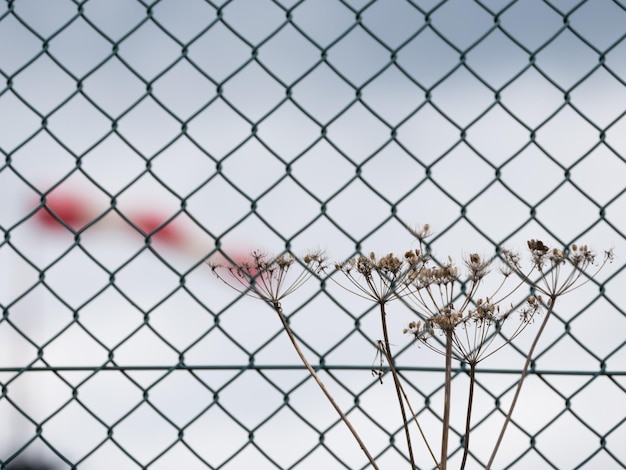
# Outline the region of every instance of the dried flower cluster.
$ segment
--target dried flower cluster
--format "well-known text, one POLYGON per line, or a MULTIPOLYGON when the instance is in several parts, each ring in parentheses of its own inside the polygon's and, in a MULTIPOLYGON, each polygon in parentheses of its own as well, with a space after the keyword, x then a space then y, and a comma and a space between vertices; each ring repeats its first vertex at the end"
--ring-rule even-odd
POLYGON ((289 276, 290 270, 297 260, 292 254, 282 254, 277 257, 270 256, 263 252, 257 250, 252 252, 250 261, 238 265, 232 264, 209 263, 214 274, 226 284, 241 293, 264 301, 272 306, 299 357, 306 368, 357 442, 373 468, 378 470, 378 466, 353 425, 334 399, 301 349, 280 304, 282 300, 301 286, 313 275, 324 269, 326 258, 321 252, 312 252, 305 255, 302 259, 302 269, 293 276, 289 276))
POLYGON ((550 302, 556 297, 571 291, 594 276, 606 263, 612 261, 614 257, 612 250, 605 251, 603 262, 599 265, 594 273, 586 273, 587 269, 596 264, 596 254, 586 245, 579 246, 574 243, 567 252, 561 249, 548 247, 540 240, 531 239, 527 243, 531 256, 532 265, 530 272, 524 272, 519 255, 507 250, 503 250, 503 258, 508 268, 517 273, 520 278, 534 289, 548 297, 550 302), (581 283, 579 281, 584 275, 587 279, 581 283), (533 279, 534 274, 538 272, 538 279, 533 279))
MULTIPOLYGON (((596 264, 596 255, 585 245, 573 245, 567 250, 549 247, 540 240, 529 240, 530 261, 525 268, 520 254, 504 249, 498 256, 501 265, 497 272, 501 278, 487 287, 484 281, 492 271, 493 260, 473 252, 463 260, 463 266, 457 266, 450 257, 441 264, 427 254, 425 240, 430 234, 429 225, 411 231, 420 244, 419 249, 409 249, 401 257, 390 253, 379 258, 375 253, 357 256, 334 265, 335 272, 327 273, 326 257, 318 252, 307 254, 300 261, 289 253, 272 257, 260 251, 252 251, 250 261, 240 264, 209 264, 218 278, 241 293, 266 301, 273 306, 301 359, 361 447, 373 468, 377 469, 376 463, 347 417, 338 406, 302 352, 282 310, 281 301, 314 275, 325 274, 344 289, 379 304, 382 332, 382 339, 376 341, 381 360, 385 360, 393 377, 405 432, 411 468, 416 468, 408 425, 415 422, 438 469, 447 470, 452 358, 470 365, 470 382, 461 470, 465 467, 469 453, 469 442, 474 385, 477 364, 514 340, 534 319, 539 311, 546 312, 529 350, 511 405, 486 468, 491 467, 516 403, 537 343, 553 310, 556 299, 591 280, 605 264, 613 259, 612 251, 605 252, 604 260, 592 274, 587 270, 596 264), (395 367, 387 329, 387 303, 402 298, 416 316, 402 332, 413 336, 415 340, 445 357, 445 393, 440 459, 436 458, 409 402, 395 367), (515 306, 511 297, 523 286, 534 293, 515 306), (343 274, 347 284, 337 279, 336 273, 343 274), (290 275, 293 265, 301 267, 297 273, 290 275)), ((375 375, 380 379, 386 373, 382 366, 375 375)))
POLYGON ((540 304, 534 300, 528 299, 526 308, 521 310, 520 321, 508 337, 498 334, 515 308, 511 303, 504 305, 504 300, 510 297, 522 284, 518 283, 502 295, 501 292, 510 274, 510 270, 501 269, 502 279, 493 292, 483 297, 477 297, 483 281, 490 271, 491 261, 473 252, 464 262, 466 269, 463 277, 459 275, 460 270, 449 257, 447 263, 441 266, 432 266, 425 265, 412 282, 413 288, 409 297, 420 319, 411 322, 402 332, 411 334, 418 340, 435 351, 445 355, 445 350, 440 342, 430 340, 439 330, 444 335, 451 332, 453 357, 458 360, 474 364, 494 353, 517 336, 532 319, 540 304), (488 353, 489 348, 498 337, 502 342, 488 353), (467 291, 458 295, 457 290, 466 283, 467 291))
POLYGON ((411 281, 417 277, 427 258, 418 250, 408 250, 402 258, 390 253, 383 257, 379 258, 372 252, 368 256, 360 255, 344 262, 335 264, 335 269, 343 273, 352 284, 352 288, 346 286, 346 289, 362 297, 381 303, 396 299, 407 294, 411 281))
POLYGON ((323 269, 326 259, 322 252, 312 252, 305 255, 302 259, 304 266, 296 276, 289 276, 290 270, 297 260, 294 256, 288 253, 273 257, 259 250, 254 250, 250 256, 250 260, 239 265, 231 264, 209 263, 212 270, 217 277, 232 288, 242 293, 273 304, 278 303, 285 297, 293 292, 301 286, 315 273, 323 269))

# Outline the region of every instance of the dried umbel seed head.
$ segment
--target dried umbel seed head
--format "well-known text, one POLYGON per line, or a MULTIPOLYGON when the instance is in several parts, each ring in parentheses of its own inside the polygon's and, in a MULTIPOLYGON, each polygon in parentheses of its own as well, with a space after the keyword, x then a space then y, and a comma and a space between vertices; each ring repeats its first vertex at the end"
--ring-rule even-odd
POLYGON ((451 263, 440 267, 435 267, 431 268, 430 275, 432 279, 434 284, 440 285, 451 284, 455 283, 458 279, 458 268, 451 263))
POLYGON ((521 258, 519 254, 515 252, 505 249, 501 250, 501 259, 503 262, 499 269, 502 274, 507 277, 515 271, 521 270, 521 258))
POLYGON ((404 295, 405 291, 410 288, 411 282, 423 267, 424 262, 419 250, 406 251, 403 259, 391 253, 379 258, 372 251, 368 256, 360 255, 344 262, 335 264, 335 268, 346 276, 356 290, 344 286, 333 278, 330 278, 341 286, 358 295, 379 302, 386 302, 404 295))
POLYGON ((493 322, 498 320, 497 315, 500 311, 500 306, 492 303, 488 296, 485 300, 479 298, 476 302, 476 308, 468 310, 467 318, 472 320, 476 322, 493 322))
MULTIPOLYGON (((520 257, 515 253, 505 250, 500 254, 505 266, 500 274, 500 282, 484 286, 484 280, 490 272, 491 260, 477 253, 471 253, 463 260, 468 273, 460 276, 457 268, 449 257, 447 263, 436 266, 430 266, 427 259, 424 266, 411 280, 414 288, 407 297, 408 304, 421 320, 412 322, 402 331, 409 333, 432 350, 445 355, 441 340, 429 341, 436 332, 450 340, 454 357, 468 363, 475 364, 502 348, 523 331, 541 305, 536 300, 525 308, 519 321, 511 321, 511 314, 518 309, 509 302, 504 302, 525 283, 512 281, 509 276, 522 270, 520 257), (489 289, 483 296, 479 297, 479 292, 489 289), (499 334, 506 325, 507 334, 499 334)), ((529 244, 543 257, 551 256, 549 249, 542 243, 534 241, 529 244)))
POLYGON ((421 262, 426 261, 426 259, 422 254, 422 252, 418 249, 414 249, 416 250, 409 250, 404 253, 404 258, 408 263, 412 264, 416 264, 421 262))
POLYGON ((239 264, 227 264, 209 263, 212 270, 217 277, 231 287, 239 292, 276 304, 299 287, 314 274, 324 269, 326 257, 320 252, 310 252, 303 257, 304 266, 296 276, 289 276, 290 271, 297 260, 292 254, 286 253, 273 257, 260 250, 254 250, 250 256, 250 261, 239 264))
POLYGON ((429 322, 436 327, 445 332, 452 332, 459 324, 463 322, 463 316, 462 312, 455 310, 453 304, 448 307, 442 309, 441 313, 433 316, 426 320, 427 324, 429 322))
POLYGON ((326 260, 326 256, 322 252, 318 251, 312 251, 304 255, 303 260, 306 265, 312 266, 316 267, 318 271, 325 267, 326 260))
POLYGON ((532 251, 536 251, 541 253, 545 253, 550 249, 540 240, 538 240, 532 239, 527 241, 528 248, 532 251))
POLYGON ((424 224, 423 226, 414 228, 413 229, 409 229, 409 232, 417 239, 422 243, 425 239, 432 235, 429 224, 424 224))
POLYGON ((274 260, 274 264, 280 269, 287 270, 295 261, 295 257, 294 257, 290 254, 282 254, 274 260))
POLYGON ((391 253, 390 253, 379 260, 377 264, 377 269, 382 273, 387 274, 391 276, 396 276, 401 270, 405 262, 391 253))
POLYGON ((471 280, 476 281, 481 279, 489 272, 490 260, 484 260, 478 253, 473 253, 465 260, 465 264, 469 272, 469 276, 471 280))
POLYGON ((433 326, 433 322, 428 320, 424 322, 419 320, 417 321, 413 321, 408 324, 407 327, 402 330, 404 334, 409 334, 413 335, 416 340, 419 340, 427 344, 428 340, 435 335, 435 331, 433 326))
MULTIPOLYGON (((526 301, 526 305, 520 309, 520 320, 525 323, 529 323, 533 320, 534 316, 539 310, 543 305, 543 299, 541 295, 536 296, 538 297, 532 296, 528 297, 526 301)), ((549 304, 551 301, 549 299, 549 304)))
POLYGON ((566 257, 564 251, 556 248, 551 249, 549 252, 548 258, 553 265, 561 264, 565 262, 566 257))
POLYGON ((365 277, 370 277, 372 273, 375 269, 375 264, 372 258, 373 253, 370 253, 370 258, 360 255, 356 260, 356 267, 358 273, 365 277))
MULTIPOLYGON (((595 263, 595 253, 591 250, 585 245, 580 246, 573 244, 570 249, 569 256, 570 261, 576 266, 587 265, 595 263)), ((612 251, 605 251, 605 258, 612 261, 613 257, 612 251)))
POLYGON ((443 355, 447 353, 440 341, 431 341, 437 331, 444 336, 450 338, 453 357, 458 360, 472 364, 476 364, 498 351, 515 339, 533 319, 535 313, 539 311, 542 305, 541 301, 534 297, 528 300, 527 305, 520 310, 520 319, 509 328, 506 334, 497 334, 510 322, 511 314, 517 309, 511 304, 503 306, 501 301, 493 301, 490 297, 476 299, 473 309, 464 303, 465 312, 456 310, 453 305, 442 309, 437 313, 423 320, 410 322, 407 327, 403 329, 403 333, 413 335, 415 339, 437 353, 443 355))
POLYGON ((531 264, 530 269, 524 270, 518 256, 507 250, 502 250, 502 258, 506 267, 505 274, 516 273, 522 281, 548 297, 546 304, 550 304, 559 296, 579 287, 587 282, 609 262, 613 261, 613 254, 611 250, 605 252, 604 260, 598 266, 593 269, 593 274, 587 271, 596 264, 596 257, 594 252, 585 245, 573 244, 569 250, 549 247, 539 240, 532 239, 527 242, 531 257, 531 264))

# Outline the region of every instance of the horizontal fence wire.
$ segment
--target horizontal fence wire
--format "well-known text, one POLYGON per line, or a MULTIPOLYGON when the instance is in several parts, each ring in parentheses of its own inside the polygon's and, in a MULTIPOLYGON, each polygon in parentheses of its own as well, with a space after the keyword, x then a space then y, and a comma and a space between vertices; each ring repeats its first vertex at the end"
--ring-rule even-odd
MULTIPOLYGON (((528 239, 540 239, 559 248, 587 242, 599 253, 614 248, 617 260, 558 302, 530 366, 526 384, 494 468, 626 468, 626 298, 624 294, 626 182, 626 5, 619 1, 341 0, 49 1, 5 0, 0 6, 0 304, 0 469, 203 468, 372 468, 299 361, 271 308, 221 284, 207 263, 245 263, 254 249, 298 255, 320 248, 338 262, 372 250, 382 254, 419 248, 409 229, 428 223, 434 231, 425 246, 437 261, 478 252, 490 258, 509 247, 522 252, 528 239)), ((369 445, 380 468, 409 468, 409 457, 388 365, 380 358, 378 314, 372 305, 338 287, 340 272, 331 271, 310 280, 281 303, 288 322, 315 369, 369 445)), ((535 321, 513 342, 478 366, 468 468, 485 468, 539 322, 535 321)), ((388 314, 396 367, 428 436, 439 442, 443 418, 444 358, 412 342, 402 331, 415 315, 400 301, 388 314)), ((451 369, 453 392, 449 466, 458 468, 462 457, 469 365, 456 361, 451 369)), ((415 444, 417 468, 435 468, 424 445, 415 444)))

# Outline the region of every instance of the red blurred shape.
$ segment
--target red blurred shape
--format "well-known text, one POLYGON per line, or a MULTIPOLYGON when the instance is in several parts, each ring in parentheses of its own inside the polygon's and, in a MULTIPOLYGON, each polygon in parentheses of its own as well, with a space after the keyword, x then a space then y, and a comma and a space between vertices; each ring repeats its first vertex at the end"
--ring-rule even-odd
POLYGON ((143 234, 147 236, 151 234, 154 239, 165 243, 175 245, 181 243, 184 237, 182 231, 176 225, 173 220, 168 222, 167 223, 167 218, 155 213, 147 213, 134 216, 132 220, 134 224, 143 234))
POLYGON ((63 226, 59 221, 74 230, 78 230, 85 226, 89 220, 88 210, 84 202, 78 197, 73 195, 60 193, 52 193, 46 196, 46 204, 38 210, 35 215, 35 219, 41 224, 48 228, 62 228, 63 226))

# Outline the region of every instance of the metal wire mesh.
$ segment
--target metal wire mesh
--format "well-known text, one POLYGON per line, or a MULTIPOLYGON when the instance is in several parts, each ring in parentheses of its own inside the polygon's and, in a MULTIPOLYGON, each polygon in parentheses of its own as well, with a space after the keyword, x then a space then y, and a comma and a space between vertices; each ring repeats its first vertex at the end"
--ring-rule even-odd
MULTIPOLYGON (((599 249, 616 247, 618 262, 560 304, 534 362, 526 391, 497 468, 626 468, 626 357, 623 264, 626 163, 625 114, 626 6, 617 1, 511 1, 311 0, 153 1, 5 1, 0 8, 0 149, 5 160, 0 169, 0 265, 2 269, 0 335, 0 468, 112 468, 366 468, 365 461, 298 362, 270 311, 213 282, 204 261, 212 256, 237 257, 257 244, 276 251, 323 247, 339 260, 362 250, 402 250, 413 243, 404 227, 428 221, 437 231, 429 246, 441 256, 522 245, 526 238, 546 237, 562 247, 583 238, 599 249)), ((388 379, 381 385, 369 372, 375 362, 376 316, 371 307, 322 282, 312 282, 284 302, 292 326, 328 385, 372 446, 382 468, 404 468, 407 459, 388 379)), ((530 334, 489 361, 479 373, 471 468, 482 468, 517 379, 530 334)), ((441 421, 442 380, 440 359, 409 345, 399 331, 410 315, 400 307, 390 319, 401 372, 428 431, 437 435, 441 421)), ((461 408, 453 425, 452 465, 461 453, 461 408)), ((468 370, 458 364, 453 381, 462 397, 468 370)), ((418 458, 421 468, 433 467, 425 453, 418 458)))

